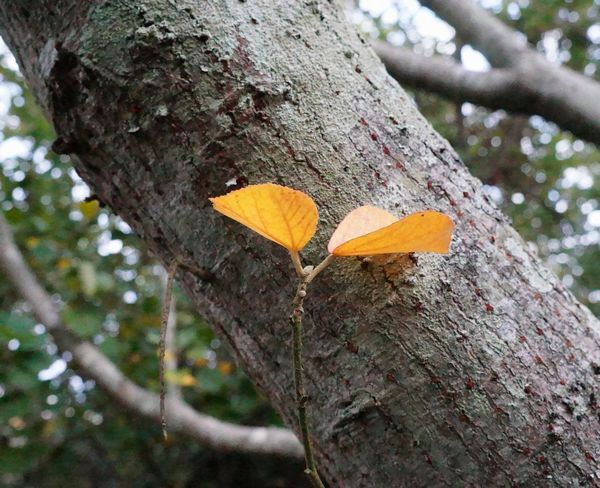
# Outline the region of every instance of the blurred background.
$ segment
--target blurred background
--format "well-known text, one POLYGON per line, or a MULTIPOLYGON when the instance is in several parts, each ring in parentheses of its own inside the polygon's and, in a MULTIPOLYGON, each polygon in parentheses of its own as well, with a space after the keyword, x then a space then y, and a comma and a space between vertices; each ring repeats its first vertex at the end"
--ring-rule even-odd
MULTIPOLYGON (((30 267, 61 308, 68 326, 102 350, 130 379, 150 390, 157 391, 160 304, 166 273, 121 219, 87 198, 91 193, 72 168, 68 157, 54 155, 49 149, 55 135, 24 85, 13 56, 0 43, 0 206, 30 267)), ((126 413, 89 380, 72 369, 70 352, 60 352, 5 277, 0 278, 0 486, 64 486, 77 480, 77 486, 187 487, 306 486, 300 462, 255 455, 216 452, 188 439, 173 435, 163 444, 160 426, 126 413)), ((456 104, 434 94, 410 89, 421 111, 459 153, 472 172, 484 182, 487 194, 509 215, 517 229, 577 297, 600 317, 600 153, 594 145, 578 139, 543 119, 491 111, 468 103, 456 104)), ((176 287, 176 330, 170 340, 167 377, 170 394, 182 396, 199 411, 232 422, 250 425, 281 425, 277 416, 234 363, 226 350, 176 287)), ((482 6, 521 32, 553 63, 563 64, 596 79, 600 54, 600 0, 479 0, 482 6)), ((348 6, 350 20, 368 37, 381 39, 429 55, 452 56, 470 70, 485 71, 490 68, 484 56, 455 37, 454 29, 413 0, 364 0, 348 6)))

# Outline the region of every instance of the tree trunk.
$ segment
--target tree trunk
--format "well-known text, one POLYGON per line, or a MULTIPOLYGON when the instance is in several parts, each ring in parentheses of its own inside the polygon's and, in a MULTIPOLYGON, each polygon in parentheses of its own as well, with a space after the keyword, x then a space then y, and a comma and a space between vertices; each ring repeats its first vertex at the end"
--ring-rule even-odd
POLYGON ((320 229, 305 253, 307 263, 315 264, 325 256, 327 238, 344 215, 359 204, 373 204, 399 215, 432 207, 450 214, 457 226, 450 255, 337 260, 311 286, 306 304, 306 370, 316 453, 323 475, 332 486, 581 486, 597 483, 600 475, 599 413, 596 398, 600 374, 600 324, 541 264, 486 196, 450 147, 418 113, 412 101, 387 74, 372 50, 347 22, 338 6, 328 1, 283 1, 59 0, 52 2, 5 0, 0 7, 0 30, 57 130, 56 151, 72 154, 76 169, 102 201, 125 219, 166 265, 173 259, 214 272, 214 279, 181 267, 178 275, 201 314, 230 345, 241 364, 290 426, 296 428, 288 319, 295 278, 289 258, 282 249, 214 212, 206 198, 225 193, 233 179, 238 185, 270 181, 307 191, 320 209, 320 229))

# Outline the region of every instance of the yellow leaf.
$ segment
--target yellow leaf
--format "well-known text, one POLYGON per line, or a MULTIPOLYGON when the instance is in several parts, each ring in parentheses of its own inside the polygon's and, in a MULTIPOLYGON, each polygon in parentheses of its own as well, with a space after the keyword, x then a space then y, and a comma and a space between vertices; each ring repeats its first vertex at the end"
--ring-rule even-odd
POLYGON ((191 374, 187 373, 180 377, 178 382, 179 386, 187 387, 195 385, 197 382, 195 378, 194 378, 191 374))
POLYGON ((454 225, 450 217, 442 213, 434 211, 425 211, 411 214, 399 220, 384 210, 369 206, 363 206, 353 211, 345 217, 331 237, 327 248, 331 254, 339 256, 359 256, 396 253, 425 252, 448 253, 451 238, 454 225))
POLYGON ((354 210, 344 218, 332 235, 328 244, 328 251, 331 253, 342 244, 356 238, 370 233, 387 226, 399 220, 386 211, 372 206, 363 206, 354 210))
POLYGON ((79 209, 84 216, 88 221, 92 219, 97 215, 100 210, 99 202, 96 200, 90 200, 88 201, 83 201, 79 203, 79 209))
POLYGON ((187 372, 173 371, 167 371, 165 374, 166 381, 172 384, 183 387, 188 387, 193 386, 198 382, 191 374, 187 372))
POLYGON ((223 375, 230 375, 233 370, 233 364, 227 361, 219 361, 217 365, 217 370, 223 375))
POLYGON ((31 237, 26 240, 26 244, 28 248, 33 248, 37 246, 40 242, 40 239, 36 237, 31 237))
POLYGON ((265 237, 277 243, 291 251, 298 251, 302 249, 315 233, 318 217, 318 212, 314 201, 307 195, 299 191, 275 184, 268 183, 264 184, 252 185, 216 198, 210 198, 215 210, 239 222, 265 237))
POLYGON ((208 364, 208 360, 207 359, 203 357, 199 357, 194 360, 194 365, 198 367, 203 367, 207 365, 208 364))
POLYGON ((60 270, 64 270, 70 267, 71 262, 68 258, 62 257, 58 259, 57 264, 57 268, 60 270))

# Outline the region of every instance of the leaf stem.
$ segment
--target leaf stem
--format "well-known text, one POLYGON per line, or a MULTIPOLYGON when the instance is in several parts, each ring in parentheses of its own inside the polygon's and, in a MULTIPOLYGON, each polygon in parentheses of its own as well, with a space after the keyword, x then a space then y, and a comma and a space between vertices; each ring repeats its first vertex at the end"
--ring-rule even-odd
POLYGON ((159 347, 159 372, 160 394, 160 418, 163 436, 166 441, 167 437, 167 424, 165 412, 165 362, 166 342, 167 330, 169 318, 169 314, 171 305, 173 284, 175 274, 179 265, 178 261, 174 260, 169 267, 164 292, 163 307, 162 305, 159 347))
POLYGON ((309 273, 306 279, 308 284, 334 260, 335 256, 331 254, 329 254, 326 258, 309 273))
POLYGON ((300 257, 298 251, 293 250, 289 250, 289 251, 294 268, 298 277, 302 279, 306 274, 301 263, 300 257))

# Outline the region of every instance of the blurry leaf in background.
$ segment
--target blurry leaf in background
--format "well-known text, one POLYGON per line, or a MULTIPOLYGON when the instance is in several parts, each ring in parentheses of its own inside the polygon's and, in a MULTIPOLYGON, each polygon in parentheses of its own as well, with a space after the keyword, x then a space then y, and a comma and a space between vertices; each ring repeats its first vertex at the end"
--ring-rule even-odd
POLYGON ((88 297, 93 296, 96 291, 97 285, 96 275, 94 267, 91 262, 81 262, 78 267, 78 271, 81 284, 81 289, 84 294, 88 297))

